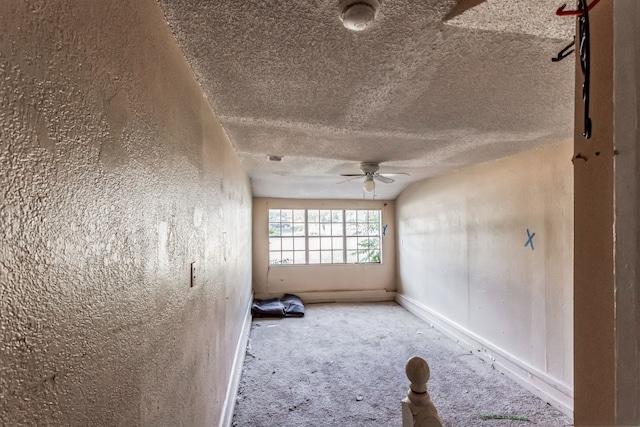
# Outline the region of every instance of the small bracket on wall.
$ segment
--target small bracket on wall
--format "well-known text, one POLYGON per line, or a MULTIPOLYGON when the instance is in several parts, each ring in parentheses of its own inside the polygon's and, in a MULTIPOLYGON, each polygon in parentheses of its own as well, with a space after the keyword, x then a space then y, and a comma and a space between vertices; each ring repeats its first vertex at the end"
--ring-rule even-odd
POLYGON ((190 262, 190 287, 194 287, 195 286, 196 278, 196 262, 192 262, 191 264, 190 262))

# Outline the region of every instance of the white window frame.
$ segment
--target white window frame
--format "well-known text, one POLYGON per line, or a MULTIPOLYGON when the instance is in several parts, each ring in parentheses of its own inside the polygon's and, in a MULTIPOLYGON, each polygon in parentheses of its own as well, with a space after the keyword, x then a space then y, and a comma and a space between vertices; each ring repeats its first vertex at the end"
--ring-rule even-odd
POLYGON ((382 264, 382 209, 295 209, 281 208, 268 210, 268 237, 269 241, 268 256, 270 266, 331 265, 382 264), (329 214, 330 221, 322 221, 323 215, 329 214), (329 233, 320 231, 328 224, 329 233), (309 230, 317 225, 317 234, 309 230), (374 248, 362 248, 373 243, 374 248), (310 223, 310 211, 313 217, 310 223), (283 234, 284 229, 289 229, 283 234), (333 220, 339 217, 338 221, 333 220))

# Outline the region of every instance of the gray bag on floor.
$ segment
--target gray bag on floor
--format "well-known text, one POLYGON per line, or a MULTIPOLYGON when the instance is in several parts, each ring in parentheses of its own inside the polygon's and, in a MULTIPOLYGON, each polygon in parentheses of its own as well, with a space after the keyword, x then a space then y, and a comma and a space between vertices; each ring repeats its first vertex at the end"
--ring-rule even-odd
POLYGON ((252 307, 252 315, 255 317, 304 317, 304 306, 301 300, 298 296, 290 294, 286 294, 281 298, 273 298, 262 300, 254 300, 252 307))

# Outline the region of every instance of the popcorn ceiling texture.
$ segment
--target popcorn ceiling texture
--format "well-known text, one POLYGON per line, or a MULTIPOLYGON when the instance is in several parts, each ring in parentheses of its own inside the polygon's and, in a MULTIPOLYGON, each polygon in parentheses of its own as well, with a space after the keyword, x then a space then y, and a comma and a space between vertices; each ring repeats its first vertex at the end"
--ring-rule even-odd
POLYGON ((387 0, 382 2, 377 20, 372 27, 360 33, 348 32, 338 18, 338 0, 240 1, 160 0, 169 24, 212 105, 252 179, 254 194, 259 197, 318 198, 362 198, 362 183, 357 180, 337 186, 340 173, 357 173, 360 161, 382 161, 381 172, 400 171, 412 174, 394 184, 377 186, 378 199, 394 199, 408 183, 568 139, 572 137, 574 65, 571 60, 553 64, 550 59, 571 40, 576 19, 555 17, 555 3, 551 0, 458 1, 452 0, 387 0), (265 161, 268 154, 285 156, 280 164, 265 161), (452 12, 461 14, 447 20, 452 12))
POLYGON ((0 425, 191 425, 216 425, 226 394, 234 353, 251 295, 251 196, 249 180, 178 47, 155 0, 106 1, 35 0, 28 2, 0 2, 0 61, 0 325, 0 425), (190 289, 190 263, 198 265, 196 285, 190 289))
MULTIPOLYGON (((507 33, 527 34, 543 38, 552 38, 562 40, 571 39, 575 31, 575 19, 555 16, 555 12, 562 3, 555 0, 519 1, 509 0, 486 0, 479 5, 452 19, 447 21, 447 24, 456 26, 507 33)), ((574 7, 570 2, 568 8, 574 7)))

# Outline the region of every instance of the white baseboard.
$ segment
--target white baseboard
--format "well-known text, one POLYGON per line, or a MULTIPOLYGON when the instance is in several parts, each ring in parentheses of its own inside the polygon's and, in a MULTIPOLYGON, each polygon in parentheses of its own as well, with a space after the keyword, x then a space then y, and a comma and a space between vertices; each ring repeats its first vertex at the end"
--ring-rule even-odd
MULTIPOLYGON (((305 303, 340 302, 371 302, 394 301, 396 296, 396 292, 389 292, 385 290, 364 290, 362 291, 332 291, 310 292, 296 292, 295 294, 305 303)), ((255 295, 256 299, 266 299, 276 297, 282 297, 282 293, 278 294, 264 293, 255 295)))
POLYGON ((558 409, 566 415, 573 418, 573 390, 568 386, 560 382, 522 360, 494 346, 472 332, 442 316, 421 303, 407 296, 396 294, 396 302, 410 312, 433 326, 447 336, 473 351, 478 356, 512 379, 535 395, 558 409))
POLYGON ((228 383, 227 390, 220 418, 219 427, 231 427, 238 389, 241 377, 243 364, 244 362, 251 324, 252 317, 251 314, 252 298, 250 298, 247 305, 244 319, 240 335, 235 351, 230 377, 228 383))

